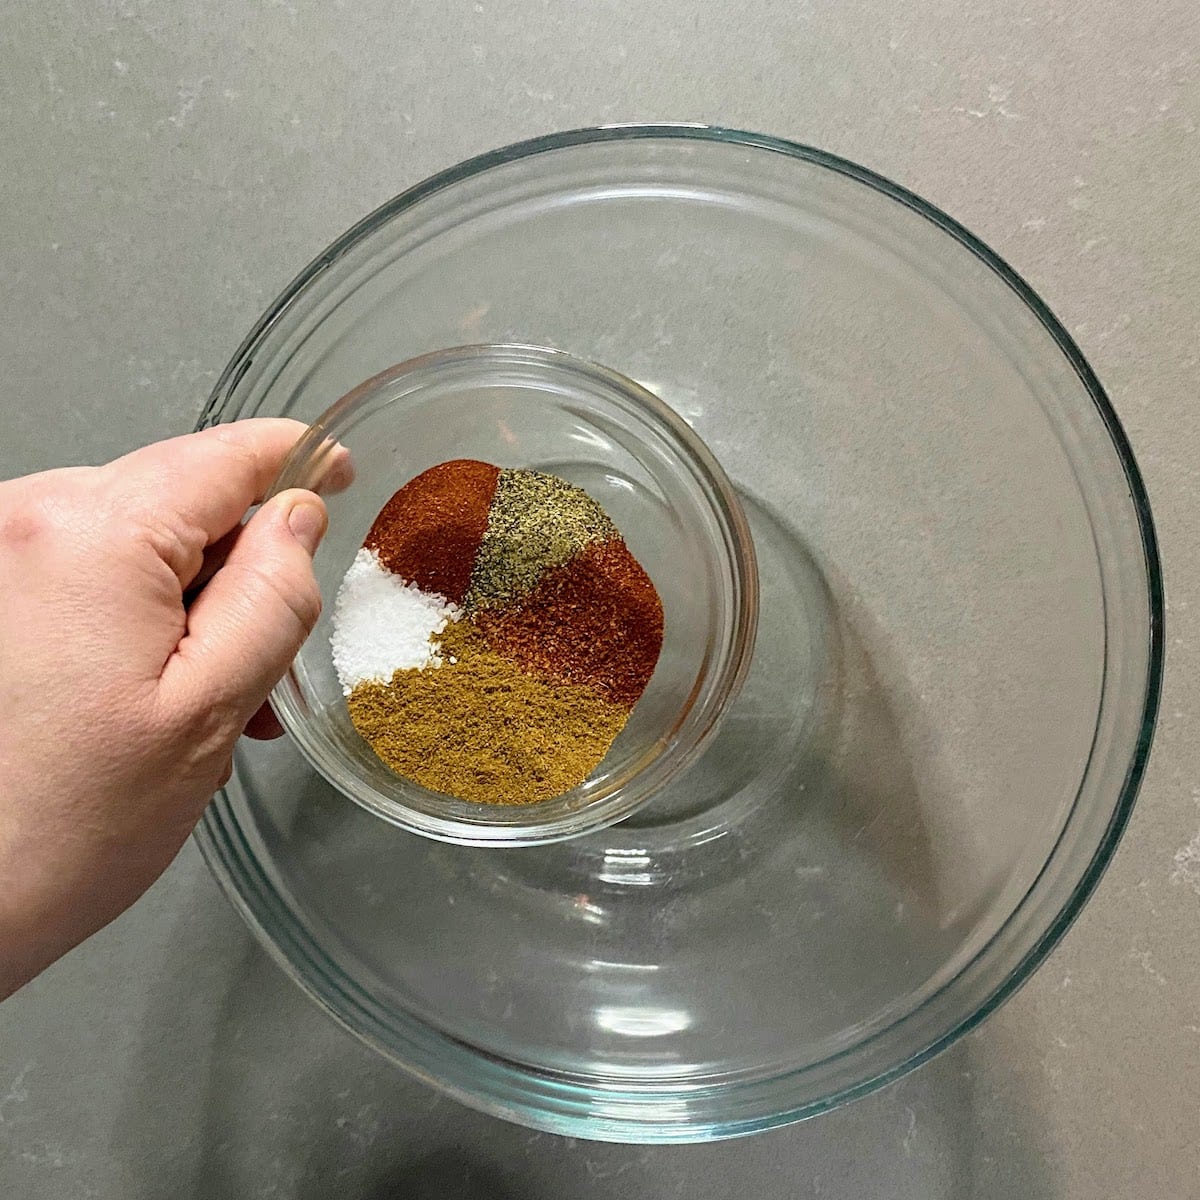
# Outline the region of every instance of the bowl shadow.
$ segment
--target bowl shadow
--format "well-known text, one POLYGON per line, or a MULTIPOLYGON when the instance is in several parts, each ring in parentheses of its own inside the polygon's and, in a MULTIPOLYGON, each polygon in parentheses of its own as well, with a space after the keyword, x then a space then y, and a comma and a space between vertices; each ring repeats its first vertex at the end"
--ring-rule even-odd
MULTIPOLYGON (((231 1196, 268 1196, 282 1200, 413 1200, 455 1197, 461 1200, 624 1200, 629 1196, 730 1195, 749 1190, 767 1200, 852 1200, 881 1193, 893 1200, 1051 1200, 1062 1195, 1040 1119, 1036 1081, 1009 1066, 1021 1049, 1008 1030, 966 1039, 922 1069, 879 1093, 799 1125, 736 1141, 694 1146, 635 1146, 587 1142, 536 1132, 461 1106, 395 1068, 345 1034, 298 991, 230 914, 213 886, 196 896, 199 913, 181 921, 162 962, 132 1059, 134 1086, 123 1092, 111 1154, 121 1166, 130 1200, 161 1196, 161 1180, 171 1178, 171 1194, 196 1200, 226 1200, 231 1196), (188 980, 195 967, 197 914, 238 944, 221 958, 227 991, 219 1009, 202 1006, 188 980), (177 1043, 166 1054, 157 1031, 164 1025, 176 1030, 177 1043), (140 1097, 171 1098, 147 1106, 140 1097)), ((1027 1022, 1018 1036, 1026 1045, 1037 1036, 1027 1022)))

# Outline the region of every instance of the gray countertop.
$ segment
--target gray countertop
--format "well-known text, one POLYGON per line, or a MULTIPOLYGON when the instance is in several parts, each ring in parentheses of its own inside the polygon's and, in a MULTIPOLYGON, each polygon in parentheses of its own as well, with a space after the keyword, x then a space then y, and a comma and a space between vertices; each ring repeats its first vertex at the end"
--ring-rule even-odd
POLYGON ((218 372, 259 312, 301 265, 359 216, 431 171, 501 143, 552 129, 631 119, 699 119, 775 133, 829 148, 901 181, 958 217, 1019 269, 1072 330, 1109 390, 1145 471, 1164 548, 1169 598, 1167 688, 1151 768, 1126 838, 1093 901, 1039 974, 982 1029, 901 1083, 822 1119, 750 1140, 704 1147, 630 1148, 571 1142, 486 1119, 401 1076, 326 1020, 258 950, 190 847, 136 909, 0 1008, 0 1194, 9 1197, 552 1197, 699 1196, 953 1198, 1191 1197, 1200 1194, 1200 665, 1200 555, 1192 516, 1200 494, 1200 224, 1200 12, 1194 0, 1155 0, 1140 9, 1117 0, 745 0, 741 4, 418 0, 68 0, 0 8, 0 360, 4 367, 0 476, 108 458, 141 442, 189 428, 218 372))

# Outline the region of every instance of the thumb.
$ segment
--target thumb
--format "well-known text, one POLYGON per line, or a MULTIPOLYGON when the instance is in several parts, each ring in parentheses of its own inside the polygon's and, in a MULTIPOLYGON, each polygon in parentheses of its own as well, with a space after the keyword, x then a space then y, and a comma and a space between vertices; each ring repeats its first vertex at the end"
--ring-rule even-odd
POLYGON ((187 632, 163 672, 162 684, 166 689, 183 688, 186 699, 203 707, 218 705, 230 708, 241 726, 258 708, 287 669, 320 615, 321 601, 311 559, 328 525, 325 504, 312 492, 293 490, 281 493, 260 508, 241 531, 224 564, 195 599, 188 613, 187 632))

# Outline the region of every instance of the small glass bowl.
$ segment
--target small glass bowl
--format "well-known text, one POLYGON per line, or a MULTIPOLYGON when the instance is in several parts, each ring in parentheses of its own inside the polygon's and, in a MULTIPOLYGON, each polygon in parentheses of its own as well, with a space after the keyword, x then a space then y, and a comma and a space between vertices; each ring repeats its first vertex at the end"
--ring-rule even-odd
POLYGON ((626 377, 558 351, 519 345, 478 345, 438 351, 388 369, 351 391, 313 424, 286 461, 272 493, 297 487, 320 491, 343 446, 355 467, 351 486, 327 498, 331 526, 314 560, 326 611, 272 697, 275 713, 313 767, 336 788, 368 810, 403 828, 445 841, 475 845, 531 846, 603 828, 630 814, 678 774, 704 746, 743 679, 754 641, 758 601, 757 571, 750 531, 733 487, 711 453, 688 425, 655 396, 626 377), (432 792, 390 771, 353 728, 329 647, 333 601, 342 578, 383 504, 407 481, 438 462, 471 457, 506 467, 529 467, 556 474, 586 489, 608 512, 658 589, 666 614, 663 649, 653 678, 605 760, 585 782, 560 797, 532 804, 477 804, 432 792))

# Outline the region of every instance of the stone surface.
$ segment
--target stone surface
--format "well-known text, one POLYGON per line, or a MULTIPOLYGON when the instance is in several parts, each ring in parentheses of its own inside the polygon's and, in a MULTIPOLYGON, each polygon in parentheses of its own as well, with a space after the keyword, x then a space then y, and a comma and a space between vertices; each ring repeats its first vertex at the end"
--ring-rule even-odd
POLYGON ((255 317, 301 265, 365 211, 433 170, 498 144, 552 129, 631 119, 705 119, 820 144, 896 178, 954 214, 1017 266, 1072 330, 1108 388, 1144 468, 1164 545, 1169 600, 1167 684, 1152 766, 1126 839, 1090 906, 1033 981, 980 1031, 896 1086, 815 1122, 742 1142, 694 1148, 606 1147, 540 1135, 468 1112, 385 1066, 314 1009, 253 944, 191 848, 135 910, 0 1008, 0 1195, 26 1198, 255 1197, 694 1197, 1065 1198, 1195 1195, 1200 1171, 1200 739, 1200 545, 1194 535, 1200 463, 1200 241, 1193 200, 1200 176, 1200 13, 1193 0, 1160 0, 1147 11, 1111 0, 745 0, 740 4, 416 0, 401 6, 379 0, 73 0, 0 8, 0 363, 0 476, 101 459, 192 425, 212 382, 255 317))

